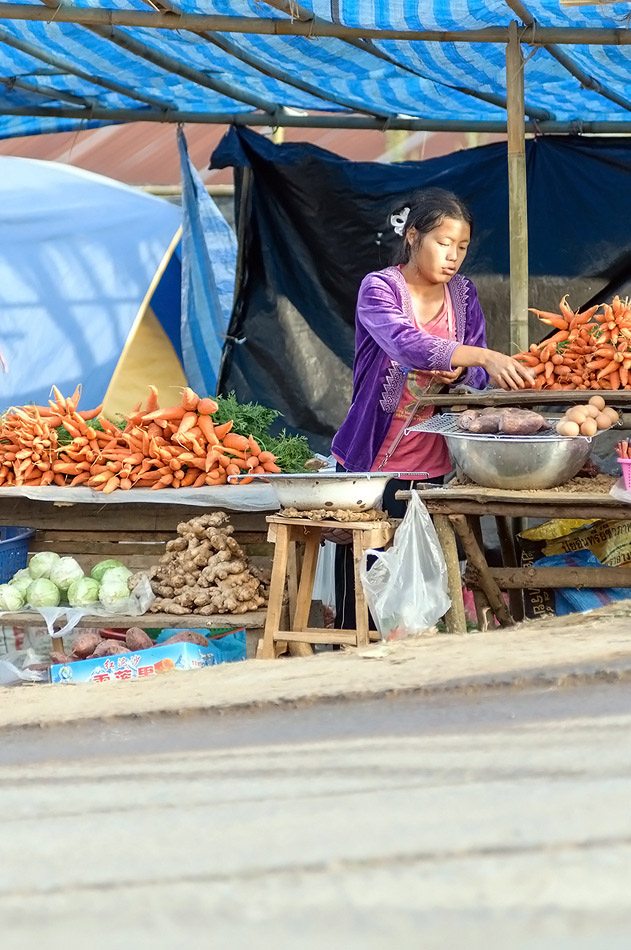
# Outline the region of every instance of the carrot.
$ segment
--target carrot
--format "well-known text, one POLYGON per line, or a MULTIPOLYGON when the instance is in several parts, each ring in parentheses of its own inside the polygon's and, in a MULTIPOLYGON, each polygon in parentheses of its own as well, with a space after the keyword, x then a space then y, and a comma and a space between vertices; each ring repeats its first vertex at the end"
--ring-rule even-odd
POLYGON ((567 293, 559 303, 559 307, 563 315, 568 321, 572 319, 575 315, 571 308, 567 302, 567 293))
POLYGON ((182 406, 176 406, 165 409, 157 409, 143 416, 143 425, 148 422, 165 423, 171 421, 181 420, 186 411, 182 406))
POLYGON ((607 363, 607 365, 602 369, 601 369, 597 375, 597 379, 599 380, 606 376, 608 376, 614 372, 617 372, 618 368, 618 362, 614 359, 607 363))
POLYGON ((207 474, 204 472, 202 472, 193 483, 193 487, 197 488, 207 483, 207 474))
POLYGON ((214 425, 209 415, 200 415, 198 418, 198 427, 209 445, 215 445, 219 443, 219 439, 216 434, 214 425))
POLYGON ((609 379, 612 390, 617 390, 620 388, 621 382, 620 374, 618 369, 610 374, 609 379))
POLYGON ((233 464, 228 465, 225 470, 227 475, 231 475, 233 476, 240 475, 241 469, 237 464, 231 463, 233 464))
POLYGON ((182 416, 177 432, 178 435, 182 435, 195 427, 198 419, 197 414, 193 411, 188 411, 182 416))
POLYGON ((235 433, 229 432, 222 438, 222 442, 225 449, 230 449, 242 451, 247 451, 250 447, 248 439, 235 433))
POLYGON ((199 400, 196 408, 198 413, 205 416, 215 413, 219 409, 218 404, 212 399, 208 397, 199 400))
POLYGON ((215 435, 217 436, 218 440, 223 441, 223 438, 232 430, 234 422, 231 420, 223 424, 214 427, 215 435))
POLYGON ((185 387, 182 392, 182 397, 181 406, 187 412, 196 410, 200 397, 189 387, 185 387))
POLYGON ((281 469, 278 465, 273 462, 264 462, 263 467, 264 471, 270 473, 280 473, 281 469))
POLYGON ((151 384, 149 388, 150 392, 145 407, 145 413, 150 413, 154 411, 158 408, 158 391, 156 387, 151 384))
POLYGON ((199 476, 199 469, 195 468, 189 468, 186 472, 184 477, 180 483, 182 487, 186 487, 193 486, 199 476))
POLYGON ((560 330, 564 330, 568 328, 568 321, 557 314, 550 312, 540 310, 533 308, 529 308, 529 311, 535 314, 543 322, 555 326, 560 330))
POLYGON ((173 474, 171 474, 162 476, 151 486, 151 490, 154 490, 170 486, 173 481, 173 474))

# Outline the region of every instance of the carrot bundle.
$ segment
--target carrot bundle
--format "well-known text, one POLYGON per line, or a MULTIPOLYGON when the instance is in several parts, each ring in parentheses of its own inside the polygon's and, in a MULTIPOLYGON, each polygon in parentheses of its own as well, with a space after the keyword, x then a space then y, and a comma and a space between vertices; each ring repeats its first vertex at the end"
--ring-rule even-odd
POLYGON ((533 388, 539 390, 601 390, 608 391, 631 388, 631 306, 628 299, 623 302, 617 295, 610 304, 593 306, 582 313, 571 311, 566 295, 560 303, 560 315, 530 308, 545 325, 554 327, 557 332, 538 344, 532 344, 527 352, 518 353, 515 358, 533 370, 536 376, 533 388))
POLYGON ((616 449, 618 453, 618 457, 624 459, 631 459, 631 442, 627 441, 622 441, 616 444, 616 449))
POLYGON ((81 392, 80 387, 67 399, 53 386, 53 397, 48 406, 12 407, 0 421, 0 485, 86 485, 104 493, 141 487, 153 489, 226 485, 230 476, 241 476, 240 483, 251 481, 251 475, 279 472, 276 456, 262 450, 255 440, 232 432, 232 422, 215 427, 211 419, 218 405, 210 398, 201 399, 189 388, 184 389, 180 404, 163 409, 158 408, 158 392, 153 386, 145 406, 138 405, 121 427, 102 416, 102 407, 81 413, 77 409, 81 392), (62 426, 72 439, 68 444, 60 444, 59 431, 62 426))

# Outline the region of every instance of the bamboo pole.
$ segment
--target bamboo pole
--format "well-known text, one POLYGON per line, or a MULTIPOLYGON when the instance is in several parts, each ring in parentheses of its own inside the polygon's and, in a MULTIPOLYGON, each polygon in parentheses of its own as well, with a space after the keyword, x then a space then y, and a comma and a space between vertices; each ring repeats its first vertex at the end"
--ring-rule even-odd
MULTIPOLYGON (((389 39, 443 43, 448 42, 475 43, 507 43, 508 29, 501 25, 474 30, 421 30, 350 27, 316 18, 305 21, 295 19, 236 17, 210 14, 178 13, 143 10, 87 7, 65 4, 49 8, 27 4, 0 3, 0 19, 51 22, 68 22, 88 26, 116 26, 171 30, 214 31, 243 34, 316 37, 321 36, 342 38, 389 39)), ((545 27, 537 25, 519 27, 519 42, 527 45, 555 43, 577 45, 631 45, 631 32, 626 28, 572 27, 545 27)))
POLYGON ((514 352, 527 350, 529 345, 528 324, 528 238, 527 215, 527 191, 525 149, 524 86, 524 63, 518 36, 517 22, 512 20, 509 30, 509 38, 506 49, 507 118, 508 146, 509 245, 510 249, 510 339, 514 352))
MULTIPOLYGON (((45 106, 14 107, 2 105, 0 115, 64 118, 80 121, 123 122, 141 122, 175 124, 200 124, 273 128, 280 127, 369 130, 402 129, 413 131, 433 131, 506 133, 508 124, 503 121, 487 121, 437 120, 392 116, 387 121, 354 114, 313 114, 297 115, 280 111, 275 114, 262 112, 217 114, 175 109, 113 109, 94 106, 84 108, 45 106)), ((631 121, 611 122, 559 122, 551 121, 525 125, 526 131, 538 131, 542 133, 571 134, 631 134, 631 121)))

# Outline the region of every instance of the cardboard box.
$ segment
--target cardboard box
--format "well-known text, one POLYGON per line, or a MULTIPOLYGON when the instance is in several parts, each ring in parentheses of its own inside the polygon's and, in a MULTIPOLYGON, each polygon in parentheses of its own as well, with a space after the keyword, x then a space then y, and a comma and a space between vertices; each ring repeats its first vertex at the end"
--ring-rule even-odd
POLYGON ((177 671, 196 669, 221 663, 246 660, 246 641, 245 630, 238 630, 212 640, 207 647, 185 642, 168 644, 138 651, 106 657, 76 661, 72 663, 53 665, 50 671, 51 683, 75 684, 94 682, 113 682, 121 680, 130 680, 177 671))

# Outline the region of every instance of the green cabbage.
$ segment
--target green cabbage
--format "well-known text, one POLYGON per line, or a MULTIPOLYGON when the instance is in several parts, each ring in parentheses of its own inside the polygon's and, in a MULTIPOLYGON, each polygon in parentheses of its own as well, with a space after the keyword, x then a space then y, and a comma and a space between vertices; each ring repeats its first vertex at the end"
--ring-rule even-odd
POLYGON ((106 559, 96 564, 92 569, 89 575, 98 582, 101 583, 104 574, 111 569, 116 568, 123 568, 124 566, 121 562, 115 559, 106 559))
POLYGON ((31 583, 26 593, 26 602, 34 607, 58 606, 60 600, 60 592, 56 585, 50 580, 45 578, 38 578, 31 583))
POLYGON ((123 576, 119 569, 113 569, 105 574, 100 589, 100 602, 106 607, 113 607, 130 597, 130 595, 127 578, 123 576))
POLYGON ((28 587, 29 587, 33 580, 27 568, 19 571, 13 576, 9 582, 10 585, 15 587, 21 594, 25 594, 28 587))
POLYGON ((67 592, 67 597, 69 604, 73 607, 85 607, 99 600, 99 583, 91 577, 82 577, 71 584, 67 592))
POLYGON ((84 576, 83 570, 75 559, 71 557, 61 557, 58 561, 52 568, 49 576, 51 581, 63 592, 67 591, 71 584, 84 576))
POLYGON ((101 584, 105 583, 112 584, 116 579, 127 584, 128 580, 132 575, 132 571, 122 565, 118 567, 113 567, 104 572, 101 579, 101 584))
POLYGON ((60 556, 53 552, 39 552, 32 557, 28 566, 29 572, 33 580, 43 577, 49 578, 52 567, 60 560, 60 556))
POLYGON ((24 605, 24 595, 15 585, 7 584, 2 584, 0 587, 0 610, 14 612, 20 610, 24 605))

